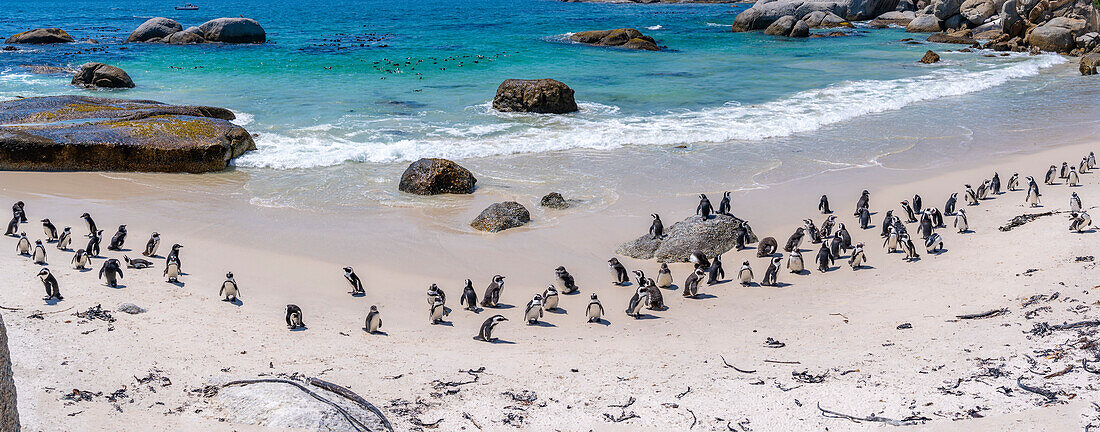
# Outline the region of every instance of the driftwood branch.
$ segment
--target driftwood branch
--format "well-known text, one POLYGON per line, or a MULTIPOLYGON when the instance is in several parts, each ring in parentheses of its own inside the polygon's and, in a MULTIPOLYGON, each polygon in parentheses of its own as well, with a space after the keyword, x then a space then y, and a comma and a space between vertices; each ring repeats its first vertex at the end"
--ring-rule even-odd
POLYGON ((465 412, 462 413, 464 419, 465 419, 471 422, 477 429, 481 430, 482 428, 473 418, 469 413, 465 412))
POLYGON ((623 422, 624 421, 635 418, 641 418, 632 411, 628 413, 625 410, 636 402, 635 397, 630 397, 626 403, 617 405, 615 404, 609 405, 607 407, 620 408, 621 412, 617 417, 607 413, 604 413, 604 417, 608 420, 615 423, 623 422))
POLYGON ((296 387, 315 399, 330 406, 342 415, 357 431, 366 432, 371 432, 368 427, 341 407, 333 402, 321 396, 299 383, 289 380, 269 378, 261 379, 237 380, 223 384, 222 387, 237 386, 262 383, 278 383, 291 385, 296 387))
POLYGON ((817 407, 825 418, 838 418, 850 420, 857 423, 862 422, 879 422, 895 426, 906 426, 915 424, 918 422, 930 420, 929 418, 923 417, 912 416, 899 420, 882 417, 877 416, 873 414, 867 417, 859 417, 845 414, 825 409, 821 407, 820 402, 818 402, 817 407))
POLYGON ((994 317, 1009 313, 1008 308, 1002 308, 988 311, 980 313, 972 314, 957 315, 956 317, 963 320, 970 319, 982 319, 994 317))
POLYGON ((1053 325, 1049 327, 1053 330, 1067 330, 1100 326, 1100 320, 1089 320, 1087 321, 1082 321, 1074 323, 1053 325))
POLYGON ((371 412, 377 416, 387 431, 394 431, 389 421, 381 411, 371 403, 349 389, 327 381, 316 378, 310 378, 308 383, 343 397, 357 404, 363 408, 371 412))
POLYGON ((693 411, 691 409, 685 408, 691 415, 692 417, 692 423, 690 427, 689 425, 689 429, 692 429, 697 423, 697 418, 693 411))
POLYGON ((720 356, 721 359, 726 368, 731 368, 739 372, 749 374, 754 373, 757 371, 755 370, 744 370, 732 365, 725 360, 723 356, 720 356))
POLYGON ((1033 387, 1027 385, 1022 382, 1022 376, 1017 378, 1017 383, 1020 388, 1029 392, 1042 396, 1048 400, 1046 401, 1057 401, 1057 393, 1052 391, 1047 390, 1039 387, 1033 387))
POLYGON ((1100 370, 1090 368, 1088 364, 1087 360, 1082 359, 1082 368, 1087 372, 1095 374, 1100 374, 1100 370))
POLYGON ((767 359, 763 361, 768 363, 785 364, 802 364, 798 361, 788 361, 768 360, 767 359))

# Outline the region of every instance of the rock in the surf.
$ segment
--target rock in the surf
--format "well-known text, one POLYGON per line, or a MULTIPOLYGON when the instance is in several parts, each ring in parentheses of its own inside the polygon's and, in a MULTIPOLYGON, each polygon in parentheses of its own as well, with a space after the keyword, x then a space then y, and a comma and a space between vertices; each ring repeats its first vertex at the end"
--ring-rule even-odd
POLYGON ((198 27, 201 32, 204 39, 210 42, 235 43, 264 43, 266 40, 266 33, 262 26, 256 21, 251 18, 217 18, 206 22, 198 27))
POLYGON ((156 42, 172 34, 183 30, 182 25, 178 22, 169 18, 159 17, 155 17, 146 21, 135 29, 125 40, 125 42, 156 42))
POLYGON ((803 21, 795 19, 795 17, 789 15, 780 18, 765 29, 764 33, 768 35, 792 37, 809 37, 809 26, 803 21))
POLYGON ((897 0, 775 0, 767 1, 757 1, 753 6, 738 14, 731 29, 736 32, 759 30, 765 29, 780 18, 789 15, 799 20, 816 11, 828 12, 850 21, 859 21, 871 19, 887 12, 894 11, 898 4, 897 0))
POLYGON ((186 30, 180 31, 164 37, 160 41, 164 43, 177 45, 188 44, 198 44, 207 42, 203 37, 196 27, 191 27, 186 30))
POLYGON ((755 235, 743 220, 731 215, 716 215, 705 221, 700 216, 691 216, 666 228, 664 238, 653 239, 648 233, 620 246, 616 253, 621 255, 639 259, 656 259, 661 262, 687 262, 692 252, 700 251, 711 257, 729 251, 735 247, 737 238, 745 228, 748 232, 748 243, 757 242, 755 235))
POLYGON ((577 32, 570 36, 570 39, 575 42, 592 45, 619 47, 640 50, 659 51, 660 48, 652 37, 644 35, 636 29, 630 28, 624 28, 620 29, 577 32))
POLYGON ((929 49, 919 61, 922 63, 929 64, 935 63, 940 61, 940 56, 936 53, 930 50, 929 49))
POLYGON ((1083 56, 1080 60, 1079 69, 1082 75, 1097 75, 1097 67, 1100 66, 1100 53, 1093 53, 1083 56))
POLYGON ((533 80, 509 79, 501 83, 493 100, 493 109, 504 112, 524 112, 561 114, 578 111, 578 107, 574 98, 574 90, 562 82, 551 79, 537 79, 533 80))
POLYGON ((570 205, 559 192, 551 192, 541 198, 540 205, 544 207, 559 209, 564 209, 570 207, 570 205))
POLYGON ((71 84, 89 87, 112 88, 131 88, 135 87, 134 83, 126 72, 117 67, 100 63, 85 63, 81 69, 72 79, 71 84))
POLYGON ((0 318, 0 430, 5 431, 16 432, 20 432, 20 425, 17 407, 17 390, 14 382, 11 358, 9 348, 6 326, 1 315, 0 318))
POLYGON ((108 171, 201 172, 224 170, 232 159, 255 147, 252 137, 246 130, 230 122, 235 117, 229 110, 214 107, 169 105, 154 101, 117 99, 83 96, 52 96, 28 98, 0 102, 0 169, 49 171, 66 170, 108 171))
POLYGON ((921 15, 917 15, 906 27, 906 32, 925 33, 940 32, 944 27, 944 23, 934 15, 930 14, 923 14, 921 15))
POLYGON ((506 202, 494 203, 481 212, 470 224, 473 228, 481 231, 496 232, 525 225, 530 221, 530 212, 521 204, 514 201, 508 201, 506 202))
POLYGON ((968 30, 959 31, 950 33, 939 32, 941 33, 932 33, 927 39, 928 42, 938 43, 957 44, 974 45, 978 43, 973 37, 972 33, 968 30))
POLYGON ((11 44, 15 43, 24 44, 43 44, 70 43, 75 41, 65 30, 57 28, 38 28, 13 35, 6 39, 5 43, 11 44))
POLYGON ((402 175, 399 185, 399 191, 420 195, 453 194, 468 194, 473 193, 477 181, 470 171, 454 162, 446 159, 436 158, 422 158, 409 165, 402 175))
POLYGON ((1057 17, 1036 28, 1029 33, 1026 40, 1032 46, 1044 51, 1062 53, 1067 53, 1074 49, 1076 37, 1084 33, 1086 24, 1084 20, 1061 17, 1057 17))

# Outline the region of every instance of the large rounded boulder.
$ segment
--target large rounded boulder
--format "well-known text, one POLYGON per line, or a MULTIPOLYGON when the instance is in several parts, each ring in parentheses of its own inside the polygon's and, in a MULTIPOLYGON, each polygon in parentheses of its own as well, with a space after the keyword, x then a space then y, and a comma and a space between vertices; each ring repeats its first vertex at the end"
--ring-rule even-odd
POLYGON ((134 83, 126 72, 117 67, 100 63, 85 63, 81 69, 72 79, 71 84, 88 87, 111 88, 131 88, 135 87, 134 83))
POLYGON ((1032 46, 1044 51, 1062 53, 1067 53, 1075 47, 1075 38, 1085 30, 1085 21, 1081 20, 1062 17, 1051 19, 1051 20, 1030 32, 1027 37, 1027 42, 1032 46))
POLYGON ((264 43, 266 40, 266 33, 263 28, 257 21, 247 18, 218 18, 206 22, 198 27, 204 39, 210 42, 235 43, 264 43))
POLYGON ((944 22, 934 15, 928 14, 918 15, 906 26, 906 32, 925 33, 932 33, 941 31, 944 27, 944 22))
POLYGON ((470 171, 454 162, 446 159, 436 158, 423 158, 412 163, 403 173, 399 185, 399 191, 420 195, 455 194, 468 194, 473 193, 477 181, 470 171))
POLYGON ((579 109, 574 98, 574 91, 564 83, 551 79, 537 79, 533 80, 509 79, 501 83, 493 100, 493 109, 504 112, 523 112, 560 114, 579 111, 579 109))
POLYGON ((74 42, 74 39, 64 30, 57 28, 40 28, 19 33, 7 38, 4 43, 12 44, 16 43, 23 44, 44 44, 67 43, 74 42))
POLYGON ((591 45, 620 47, 630 49, 656 51, 661 50, 652 37, 646 36, 636 29, 630 28, 623 28, 621 29, 577 32, 570 36, 570 40, 580 43, 591 45))
POLYGON ((702 252, 709 258, 726 252, 736 247, 738 237, 744 236, 746 243, 753 243, 758 240, 746 221, 731 215, 719 214, 705 220, 698 216, 691 216, 666 228, 664 237, 654 238, 648 234, 643 235, 632 241, 623 244, 616 250, 617 254, 638 259, 656 259, 660 262, 687 262, 693 252, 702 252))
POLYGON ((125 42, 154 42, 172 34, 183 30, 182 25, 178 22, 169 18, 159 17, 155 17, 146 21, 134 30, 125 40, 125 42))
POLYGON ((788 15, 780 18, 765 29, 764 33, 768 35, 791 37, 809 37, 809 25, 805 22, 797 19, 793 16, 788 15))
POLYGON ((494 203, 481 212, 470 224, 473 228, 481 231, 494 232, 498 232, 508 229, 522 226, 530 222, 530 213, 523 205, 513 201, 494 203))

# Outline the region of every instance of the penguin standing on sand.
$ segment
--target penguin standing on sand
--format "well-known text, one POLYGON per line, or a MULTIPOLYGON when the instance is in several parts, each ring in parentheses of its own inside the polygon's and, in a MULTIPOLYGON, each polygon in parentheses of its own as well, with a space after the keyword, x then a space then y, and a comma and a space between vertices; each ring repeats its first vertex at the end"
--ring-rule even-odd
POLYGON ((1075 212, 1070 215, 1071 222, 1070 227, 1070 231, 1074 231, 1079 233, 1091 225, 1091 219, 1089 215, 1085 212, 1075 212))
POLYGON ((365 320, 364 328, 366 332, 370 334, 374 334, 378 332, 382 326, 382 322, 380 316, 380 314, 376 305, 372 305, 365 320))
POLYGON ((178 244, 173 244, 170 252, 166 259, 169 262, 174 262, 177 268, 181 270, 182 268, 182 264, 179 256, 182 245, 178 244))
POLYGON ((554 310, 558 308, 559 300, 559 294, 556 287, 554 285, 550 285, 544 290, 543 297, 543 304, 545 310, 554 310))
POLYGON ((36 240, 32 255, 33 263, 40 265, 46 265, 46 251, 41 240, 36 240))
POLYGON ((881 225, 882 229, 881 236, 885 238, 889 235, 889 229, 894 225, 894 221, 893 210, 888 210, 885 216, 881 225))
POLYGON ((1018 189, 1019 177, 1018 173, 1013 173, 1009 180, 1007 184, 1007 191, 1014 191, 1018 189))
POLYGON ((288 304, 286 307, 286 315, 285 319, 288 328, 294 330, 294 329, 305 328, 302 311, 299 306, 292 304, 288 304))
POLYGON ((1078 171, 1080 174, 1084 174, 1088 172, 1087 158, 1082 158, 1082 159, 1078 166, 1078 171))
POLYGON ((126 254, 123 257, 126 264, 127 268, 143 269, 147 268, 152 267, 153 263, 150 261, 139 258, 133 259, 129 258, 126 254))
POLYGON ((820 199, 818 209, 823 214, 828 214, 832 213, 832 212, 829 206, 829 202, 827 196, 823 194, 820 199))
POLYGON ((656 239, 664 237, 664 228, 663 223, 660 218, 658 214, 655 213, 650 215, 653 219, 649 232, 652 239, 656 239))
POLYGON ((429 287, 427 291, 427 301, 429 305, 433 304, 437 300, 446 303, 446 297, 445 293, 439 288, 437 284, 433 283, 429 287))
POLYGON ((73 259, 71 260, 71 264, 73 264, 75 269, 82 270, 86 269, 90 262, 90 258, 84 249, 80 249, 75 252, 73 259))
POLYGON ((912 223, 917 222, 914 211, 910 204, 908 200, 904 200, 900 202, 900 203, 905 214, 907 218, 906 223, 912 223))
POLYGON ((804 227, 806 235, 809 237, 811 243, 816 244, 822 242, 822 237, 820 232, 811 219, 804 219, 804 227))
POLYGON ((102 230, 96 232, 91 234, 89 240, 88 244, 85 250, 91 257, 98 257, 100 254, 101 236, 103 232, 102 230))
POLYGON ((561 294, 571 294, 576 292, 580 289, 576 286, 574 277, 568 272, 564 266, 560 266, 555 269, 555 283, 558 289, 561 294))
POLYGON ((629 281, 628 273, 625 267, 619 262, 617 258, 612 258, 608 260, 610 270, 613 277, 613 284, 621 286, 625 284, 629 281))
POLYGON ((932 234, 933 230, 933 225, 932 220, 930 215, 929 216, 928 212, 922 214, 918 230, 920 234, 922 239, 926 239, 932 234))
POLYGON ((914 243, 909 235, 907 234, 901 236, 899 241, 906 255, 904 259, 908 261, 919 259, 919 255, 916 248, 914 243))
POLYGON ((827 272, 834 261, 833 255, 829 249, 824 244, 820 250, 818 251, 816 259, 818 266, 818 270, 823 273, 827 272))
POLYGON ((786 244, 785 243, 784 251, 789 252, 793 250, 797 250, 801 244, 804 237, 805 231, 803 227, 798 227, 795 231, 789 238, 786 244))
POLYGON ((713 210, 712 204, 711 203, 705 194, 700 194, 700 201, 697 207, 696 214, 701 216, 704 221, 708 220, 713 210))
POLYGON ((120 225, 117 232, 113 237, 107 249, 114 251, 118 251, 122 249, 127 233, 126 229, 126 225, 120 225))
POLYGON ((647 278, 644 286, 647 286, 647 308, 653 310, 662 310, 666 308, 663 301, 663 295, 658 287, 657 287, 652 278, 647 278))
POLYGON ((160 238, 159 233, 153 232, 150 238, 147 243, 145 250, 143 251, 143 255, 147 257, 155 257, 160 244, 160 238))
POLYGON ((113 288, 117 288, 117 279, 122 278, 123 274, 119 261, 116 259, 108 259, 103 264, 99 272, 99 279, 106 279, 106 284, 113 288))
POLYGON ((725 278, 724 268, 723 268, 721 260, 721 254, 715 256, 711 263, 710 267, 707 269, 708 273, 708 277, 707 284, 712 285, 717 283, 721 280, 725 278))
POLYGON ((47 295, 42 300, 48 301, 55 299, 59 301, 64 299, 63 298, 60 293, 58 283, 55 277, 53 276, 48 268, 44 268, 37 274, 44 286, 47 295))
POLYGON ((831 236, 834 228, 836 224, 836 215, 829 215, 826 219, 822 224, 821 229, 821 235, 823 238, 827 238, 831 236))
POLYGON ((976 192, 978 200, 984 200, 988 198, 988 194, 990 181, 986 179, 978 188, 976 192))
POLYGON ((349 283, 353 289, 349 293, 354 296, 365 295, 365 291, 361 280, 354 271, 352 267, 348 266, 343 268, 344 272, 344 277, 349 283))
POLYGON ((696 251, 691 253, 689 257, 689 261, 697 268, 708 269, 711 265, 705 254, 699 251, 696 251))
POLYGON ((866 256, 864 250, 864 243, 858 243, 855 247, 850 258, 848 262, 851 268, 855 270, 861 267, 866 261, 866 256))
POLYGON ((596 293, 592 293, 590 297, 590 301, 587 307, 586 312, 587 322, 592 323, 601 321, 604 311, 602 305, 598 299, 596 293))
POLYGON ((851 249, 852 245, 852 240, 850 234, 842 222, 838 228, 836 234, 835 232, 835 237, 841 239, 841 248, 845 250, 851 249))
POLYGON ((682 294, 683 297, 695 298, 698 293, 699 284, 705 274, 703 268, 696 268, 695 271, 690 274, 686 280, 682 294))
POLYGON ((738 278, 742 286, 749 286, 752 282, 753 277, 753 272, 750 265, 749 261, 744 261, 738 274, 738 278))
POLYGON ((232 272, 227 272, 226 278, 223 282, 219 291, 219 296, 223 296, 223 301, 228 302, 236 302, 240 294, 239 288, 232 272))
POLYGON ((661 265, 656 282, 656 287, 664 289, 670 288, 673 283, 673 278, 670 270, 668 267, 667 263, 661 263, 661 265))
POLYGON ((1069 173, 1067 177, 1067 183, 1069 187, 1075 187, 1079 185, 1080 180, 1077 172, 1075 168, 1071 167, 1069 170, 1069 173))
POLYGON ((1082 204, 1080 199, 1077 193, 1073 192, 1070 198, 1070 210, 1073 212, 1078 212, 1082 210, 1082 204))
POLYGON ((1059 178, 1066 179, 1068 178, 1069 172, 1069 167, 1067 162, 1063 162, 1061 166, 1059 174, 1059 178))
POLYGON ((17 218, 20 223, 27 223, 28 221, 25 211, 25 205, 23 201, 19 201, 14 204, 12 208, 13 212, 13 216, 17 218))
POLYGON ((777 278, 781 261, 781 257, 773 257, 770 262, 760 283, 761 286, 777 286, 777 278))
POLYGON ((1051 165, 1044 177, 1044 184, 1050 185, 1053 184, 1054 180, 1057 175, 1057 169, 1056 165, 1051 165))
POLYGON ((498 275, 495 274, 491 282, 488 286, 484 295, 481 301, 481 305, 484 307, 495 307, 499 304, 499 299, 504 287, 504 276, 498 275))
POLYGON ((977 194, 970 184, 966 184, 964 197, 966 201, 968 206, 976 206, 980 204, 979 199, 977 194))
POLYGON ((912 200, 912 208, 915 214, 918 214, 922 212, 922 199, 919 194, 915 194, 912 200))
POLYGON ((178 261, 168 260, 164 271, 162 276, 166 277, 168 282, 173 283, 177 283, 179 277, 181 273, 180 268, 178 261))
POLYGON ((444 317, 448 315, 448 311, 443 302, 440 298, 436 297, 432 303, 430 309, 429 317, 431 324, 438 324, 442 322, 444 317))
POLYGON ((871 217, 869 210, 866 208, 861 208, 859 214, 858 219, 859 225, 861 229, 867 229, 870 227, 871 217))
MULTIPOLYGON (((648 291, 645 287, 638 287, 629 301, 625 312, 627 315, 637 319, 642 316, 642 309, 647 301, 648 291)), ((701 271, 697 269, 696 271, 701 271)))
POLYGON ((941 228, 945 226, 944 221, 943 215, 936 207, 931 207, 928 212, 929 215, 932 221, 933 228, 941 228))
POLYGON ((27 238, 25 233, 20 233, 16 248, 18 255, 27 256, 31 254, 31 249, 32 247, 30 242, 27 238))
POLYGON ((60 250, 68 250, 70 247, 72 238, 71 235, 71 227, 66 226, 58 237, 56 246, 60 250))
POLYGON ((6 230, 5 235, 10 236, 15 236, 18 231, 19 225, 19 220, 17 216, 13 216, 13 217, 9 223, 6 230))
POLYGON ((955 213, 957 198, 958 193, 952 193, 948 199, 944 207, 944 214, 948 215, 952 215, 955 213))
POLYGON ((731 203, 730 192, 727 191, 723 193, 723 197, 720 203, 718 210, 718 214, 725 215, 730 215, 731 207, 731 203))
POLYGON ((829 250, 834 260, 840 258, 842 253, 845 249, 843 240, 838 236, 834 236, 828 244, 829 250))
POLYGON ((98 234, 100 232, 97 227, 94 221, 89 214, 86 212, 81 215, 82 220, 83 218, 86 223, 89 231, 88 238, 98 234))
POLYGON ((475 339, 487 342, 492 342, 497 339, 492 337, 492 334, 496 326, 502 322, 509 320, 505 317, 498 314, 486 319, 480 327, 479 332, 475 339))
POLYGON ((788 270, 792 273, 801 273, 804 269, 804 264, 802 256, 800 252, 796 250, 797 251, 791 251, 788 257, 787 266, 788 270))
POLYGON ((46 236, 46 241, 49 242, 58 241, 58 233, 57 229, 48 218, 41 220, 43 226, 43 230, 46 236))
POLYGON ((929 253, 935 253, 942 249, 943 249, 943 241, 941 235, 934 233, 926 239, 925 243, 926 247, 926 251, 929 253))
POLYGON ((959 209, 956 214, 956 217, 954 223, 955 229, 956 227, 959 233, 964 233, 968 231, 968 223, 966 214, 964 209, 959 209))
POLYGON ((855 212, 852 214, 857 217, 861 208, 869 208, 869 195, 870 197, 869 191, 863 190, 860 197, 857 201, 855 212))
POLYGON ((1037 207, 1040 203, 1038 186, 1031 177, 1028 177, 1030 181, 1027 193, 1025 200, 1031 207, 1037 207))
POLYGON ((892 226, 889 229, 889 233, 885 241, 883 246, 887 249, 887 253, 893 253, 897 251, 899 244, 899 235, 897 229, 892 226))
POLYGON ((1001 181, 999 177, 999 174, 995 172, 990 182, 990 191, 993 195, 997 195, 1001 194, 1001 181))
POLYGON ((526 305, 524 318, 528 325, 532 325, 537 324, 539 320, 543 315, 543 305, 541 295, 535 294, 530 302, 526 305))
POLYGON ((466 279, 464 288, 460 298, 460 305, 465 305, 465 309, 476 313, 478 310, 477 304, 478 304, 476 293, 472 285, 472 281, 470 279, 466 279))
POLYGON ((1096 167, 1096 159, 1094 153, 1095 152, 1090 152, 1088 156, 1087 157, 1088 168, 1091 169, 1095 169, 1096 167))

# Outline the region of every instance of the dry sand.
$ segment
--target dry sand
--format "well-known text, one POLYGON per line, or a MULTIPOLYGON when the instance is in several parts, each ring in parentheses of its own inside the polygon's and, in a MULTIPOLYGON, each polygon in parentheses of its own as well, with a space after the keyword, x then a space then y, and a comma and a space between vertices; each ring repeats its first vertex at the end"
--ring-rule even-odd
MULTIPOLYGON (((968 209, 972 234, 940 229, 948 250, 910 263, 884 251, 877 229, 884 211, 919 192, 927 205, 942 206, 948 194, 1000 172, 1003 184, 1013 172, 1040 178, 1050 164, 1078 160, 1095 146, 1072 145, 1012 156, 984 166, 943 173, 898 174, 921 179, 890 185, 884 172, 842 172, 735 196, 734 213, 751 221, 758 235, 785 240, 805 216, 821 222, 815 198, 825 192, 856 242, 866 242, 870 268, 853 271, 841 260, 829 273, 779 274, 783 287, 743 287, 734 282, 702 287, 702 298, 688 299, 666 290, 667 311, 647 311, 646 320, 629 318, 622 311, 634 288, 613 286, 604 263, 618 244, 646 231, 648 214, 659 210, 668 224, 688 216, 695 207, 694 191, 650 200, 623 200, 601 211, 562 213, 547 223, 491 235, 438 227, 468 218, 470 210, 504 195, 494 192, 456 208, 399 209, 354 226, 354 209, 339 215, 233 207, 213 196, 206 200, 184 191, 187 177, 161 176, 119 177, 76 173, 0 173, 1 202, 25 201, 31 222, 22 228, 32 240, 42 236, 38 218, 73 227, 80 248, 87 230, 77 216, 88 210, 109 237, 120 222, 129 225, 128 256, 138 256, 151 230, 163 234, 162 256, 173 242, 184 244, 182 287, 164 282, 161 258, 151 270, 126 269, 122 287, 111 289, 95 278, 102 259, 93 260, 94 271, 78 272, 68 265, 71 255, 49 247, 49 266, 58 277, 65 301, 45 306, 35 264, 13 253, 15 239, 2 238, 0 304, 8 329, 24 430, 264 430, 220 421, 232 415, 194 392, 212 379, 298 373, 346 385, 384 409, 397 430, 421 430, 417 423, 437 423, 443 430, 514 430, 859 430, 891 426, 824 417, 817 407, 861 417, 924 418, 917 430, 1080 430, 1090 423, 1100 426, 1100 412, 1094 409, 1100 377, 1083 370, 1082 359, 1097 360, 1096 328, 1030 335, 1035 324, 1095 320, 1097 263, 1076 258, 1097 255, 1096 232, 1071 233, 1064 213, 1045 217, 1005 233, 996 229, 1019 214, 1067 210, 1070 187, 1041 185, 1044 207, 1026 208, 1023 190, 1003 194, 968 209), (525 326, 521 320, 523 305, 546 286, 559 264, 574 273, 582 293, 561 298, 562 311, 546 313, 543 326, 525 326), (509 276, 502 302, 515 307, 474 314, 457 306, 463 278, 472 278, 480 297, 494 272, 509 276), (433 281, 446 290, 452 311, 444 325, 429 325, 425 289, 433 281), (115 323, 72 316, 98 304, 111 311, 126 301, 149 309, 138 316, 114 311, 115 323), (472 340, 482 320, 498 311, 512 320, 497 328, 503 343, 489 344, 472 340), (861 188, 871 189, 874 228, 862 231, 850 213, 861 188), (226 271, 233 271, 242 291, 242 306, 221 302, 216 294, 226 271), (597 292, 608 312, 606 325, 585 323, 584 310, 591 292, 597 292), (340 267, 353 265, 366 283, 366 297, 350 298, 340 267), (285 304, 302 306, 308 330, 288 332, 282 320, 285 304), (371 304, 380 306, 386 335, 365 334, 362 322, 371 304), (958 320, 955 316, 1005 308, 1009 313, 988 319, 958 320), (1057 392, 1052 401, 1017 386, 1021 376, 1024 384, 1057 392), (74 389, 103 394, 88 401, 64 400, 74 389), (505 392, 535 391, 534 403, 517 402, 505 392), (463 382, 483 366, 476 383, 441 387, 436 380, 463 382), (607 419, 632 412, 638 416, 616 424, 607 419), (763 346, 769 336, 786 344, 781 349, 763 346), (163 183, 180 187, 180 196, 164 193, 163 183), (106 396, 125 387, 127 396, 112 401, 106 396), (170 379, 140 383, 150 373, 170 379), (627 409, 610 407, 634 399, 627 409)), ((733 278, 742 260, 749 259, 759 278, 767 263, 751 249, 724 254, 727 275, 733 278)), ((1100 197, 1100 176, 1090 172, 1075 190, 1090 208, 1100 197)), ((657 272, 657 263, 623 259, 628 268, 657 272)), ((690 265, 673 264, 675 281, 682 284, 690 265)), ((808 260, 818 245, 803 244, 808 260)))

